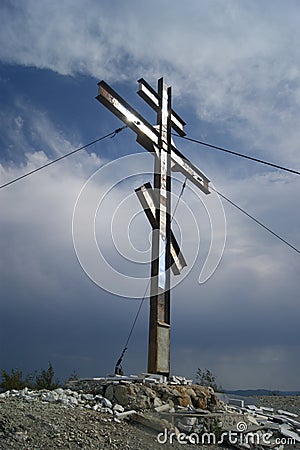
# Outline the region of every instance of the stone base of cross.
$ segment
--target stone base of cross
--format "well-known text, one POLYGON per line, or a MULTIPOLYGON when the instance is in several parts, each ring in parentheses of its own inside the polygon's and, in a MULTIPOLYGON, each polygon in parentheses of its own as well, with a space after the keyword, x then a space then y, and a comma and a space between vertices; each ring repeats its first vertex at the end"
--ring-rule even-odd
POLYGON ((136 111, 112 89, 104 81, 98 82, 99 89, 97 99, 137 134, 137 140, 143 147, 154 155, 154 190, 149 182, 137 189, 136 193, 152 227, 152 247, 150 297, 149 339, 148 354, 148 372, 169 376, 170 370, 170 289, 171 271, 176 275, 180 274, 186 263, 171 228, 171 170, 181 172, 207 195, 209 193, 208 180, 203 173, 181 154, 177 148, 172 144, 171 133, 172 128, 181 136, 185 136, 184 127, 185 123, 173 110, 171 106, 171 87, 166 86, 161 77, 158 81, 158 89, 157 93, 144 79, 139 79, 139 89, 138 94, 157 112, 157 125, 153 126, 136 111))

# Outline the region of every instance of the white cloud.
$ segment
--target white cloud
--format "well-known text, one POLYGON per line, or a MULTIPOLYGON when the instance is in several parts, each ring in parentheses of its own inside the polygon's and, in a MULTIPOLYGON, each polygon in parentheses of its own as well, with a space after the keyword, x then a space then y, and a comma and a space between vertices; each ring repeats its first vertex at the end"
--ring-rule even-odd
POLYGON ((299 12, 299 3, 291 0, 286 8, 279 2, 274 2, 270 5, 259 2, 217 1, 190 1, 183 6, 181 1, 143 2, 131 1, 130 4, 119 1, 113 3, 92 1, 38 2, 30 0, 17 8, 2 6, 2 26, 0 32, 0 56, 3 61, 51 69, 63 74, 83 73, 112 81, 131 80, 143 76, 152 82, 163 73, 174 86, 174 94, 187 97, 197 110, 199 117, 224 126, 252 149, 288 164, 299 164, 299 89, 300 83, 298 42, 300 35, 297 19, 299 12))
MULTIPOLYGON (((60 264, 65 268, 69 265, 64 263, 74 257, 72 244, 71 229, 72 213, 76 198, 82 185, 90 173, 104 163, 98 156, 82 151, 70 159, 62 161, 1 190, 0 200, 2 213, 1 218, 1 265, 3 281, 2 287, 7 289, 10 281, 26 286, 30 289, 51 292, 64 284, 63 278, 59 279, 59 272, 55 267, 60 264)), ((7 123, 14 124, 21 130, 17 136, 13 127, 6 129, 6 140, 11 142, 14 147, 22 151, 22 158, 0 164, 0 173, 1 185, 36 169, 52 160, 56 156, 65 154, 76 146, 60 133, 49 120, 46 115, 29 105, 19 103, 15 111, 22 110, 22 116, 16 112, 2 111, 6 121, 0 125, 3 132, 7 123), (23 127, 18 127, 21 122, 23 127)))

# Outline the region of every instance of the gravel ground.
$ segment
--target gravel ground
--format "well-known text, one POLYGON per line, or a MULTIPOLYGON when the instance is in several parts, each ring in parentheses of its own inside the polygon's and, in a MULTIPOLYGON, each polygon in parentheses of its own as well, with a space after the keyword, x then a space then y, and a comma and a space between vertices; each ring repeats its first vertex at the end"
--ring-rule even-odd
MULTIPOLYGON (((15 398, 0 399, 0 450, 51 450, 60 449, 65 450, 70 449, 75 450, 79 449, 92 450, 97 449, 148 450, 169 449, 178 450, 183 448, 181 444, 175 441, 172 446, 168 443, 162 444, 156 441, 157 433, 127 421, 115 422, 111 415, 97 412, 89 409, 77 407, 73 408, 68 408, 62 405, 53 403, 47 403, 40 401, 30 402, 15 398)), ((259 405, 286 410, 300 415, 300 397, 285 397, 274 396, 270 397, 258 397, 259 405)), ((185 444, 184 449, 194 449, 199 447, 195 445, 185 444)), ((221 447, 207 446, 202 446, 201 449, 214 450, 221 447)), ((285 448, 299 449, 299 445, 285 448)))
MULTIPOLYGON (((257 397, 259 406, 271 407, 277 410, 280 409, 299 415, 299 417, 295 420, 300 421, 300 396, 263 396, 261 397, 257 397)), ((295 445, 285 445, 285 450, 300 450, 300 445, 299 443, 295 445)))
MULTIPOLYGON (((69 408, 56 404, 44 403, 40 401, 30 402, 14 398, 0 399, 0 450, 39 450, 70 449, 75 450, 79 449, 92 450, 97 449, 144 450, 170 449, 177 450, 182 449, 183 445, 176 442, 172 445, 168 444, 161 444, 156 441, 157 433, 123 420, 119 423, 115 422, 110 415, 79 407, 69 408)), ((195 449, 197 445, 185 444, 184 449, 195 449)), ((219 448, 212 446, 204 446, 200 448, 212 450, 219 448)))
POLYGON ((300 416, 300 396, 264 396, 262 397, 257 397, 259 402, 260 407, 261 406, 272 407, 275 409, 280 409, 285 410, 289 412, 297 414, 300 416))

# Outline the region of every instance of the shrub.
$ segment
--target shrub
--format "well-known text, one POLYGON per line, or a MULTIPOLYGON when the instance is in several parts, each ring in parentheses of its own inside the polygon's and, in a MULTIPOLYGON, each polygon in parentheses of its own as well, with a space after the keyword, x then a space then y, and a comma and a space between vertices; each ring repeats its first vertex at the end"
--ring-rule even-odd
POLYGON ((4 370, 1 371, 2 381, 0 384, 1 389, 5 391, 15 389, 19 390, 25 388, 24 383, 22 371, 18 369, 12 369, 10 374, 4 370))
POLYGON ((42 369, 40 375, 36 376, 36 389, 41 390, 41 389, 52 390, 58 388, 60 384, 58 379, 56 378, 54 381, 54 370, 52 366, 51 362, 49 362, 49 365, 47 370, 42 369))
POLYGON ((215 391, 219 391, 220 392, 223 390, 222 387, 217 385, 215 376, 209 369, 205 369, 203 370, 199 368, 197 370, 196 376, 197 384, 199 384, 203 386, 211 386, 215 391))
POLYGON ((44 389, 50 390, 55 389, 60 386, 59 380, 54 378, 54 370, 50 361, 49 365, 47 370, 41 369, 41 373, 37 376, 36 372, 28 374, 24 380, 22 371, 17 368, 16 369, 12 369, 10 374, 4 370, 1 371, 2 380, 0 384, 0 388, 2 391, 6 391, 14 389, 17 390, 21 390, 26 387, 39 390, 44 389))

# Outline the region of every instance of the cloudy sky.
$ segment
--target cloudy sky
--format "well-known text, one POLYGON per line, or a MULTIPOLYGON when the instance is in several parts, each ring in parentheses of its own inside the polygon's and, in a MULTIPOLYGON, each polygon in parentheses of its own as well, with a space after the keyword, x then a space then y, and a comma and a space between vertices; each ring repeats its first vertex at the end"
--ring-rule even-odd
MULTIPOLYGON (((0 54, 0 180, 3 184, 119 127, 123 124, 96 100, 97 82, 103 79, 155 125, 155 114, 136 93, 138 79, 144 77, 154 88, 162 75, 173 88, 173 107, 187 123, 187 136, 244 153, 294 169, 300 170, 300 30, 299 25, 300 5, 297 0, 280 1, 188 0, 151 0, 13 1, 1 1, 0 54)), ((0 246, 1 302, 0 367, 8 370, 15 366, 27 372, 46 367, 50 360, 62 380, 74 370, 82 377, 101 376, 111 372, 123 346, 146 286, 149 273, 149 226, 134 195, 134 188, 151 179, 152 157, 136 143, 133 131, 125 130, 113 139, 109 138, 58 163, 0 190, 1 223, 0 246), (109 269, 106 275, 100 253, 108 263, 109 269)), ((300 306, 299 297, 300 261, 298 253, 268 233, 231 206, 223 202, 226 222, 215 194, 206 197, 188 184, 176 213, 173 230, 181 241, 189 266, 172 291, 172 373, 194 378, 198 367, 211 369, 225 388, 261 388, 299 390, 299 328, 300 306), (199 275, 209 251, 210 242, 216 243, 209 257, 211 273, 221 253, 225 231, 228 238, 220 264, 205 283, 199 284, 199 275)), ((178 148, 207 175, 217 189, 296 247, 300 248, 299 218, 299 176, 238 158, 174 137, 178 148)), ((123 364, 126 374, 145 372, 147 365, 148 303, 146 298, 123 364)), ((184 178, 176 173, 173 192, 178 195, 184 178)))

